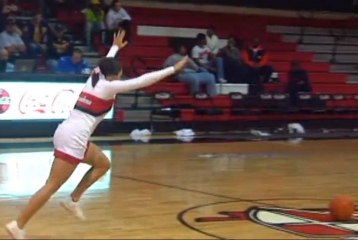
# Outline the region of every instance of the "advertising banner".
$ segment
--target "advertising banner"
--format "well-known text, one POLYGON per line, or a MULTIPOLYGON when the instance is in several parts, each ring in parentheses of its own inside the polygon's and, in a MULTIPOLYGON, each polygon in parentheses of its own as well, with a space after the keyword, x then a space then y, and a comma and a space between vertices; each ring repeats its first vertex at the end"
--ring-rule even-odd
MULTIPOLYGON (((61 83, 51 82, 47 83, 39 82, 0 82, 0 120, 57 120, 64 119, 68 117, 76 102, 78 97, 84 86, 84 83, 61 83)), ((113 109, 106 115, 105 119, 112 119, 113 113, 113 109)))

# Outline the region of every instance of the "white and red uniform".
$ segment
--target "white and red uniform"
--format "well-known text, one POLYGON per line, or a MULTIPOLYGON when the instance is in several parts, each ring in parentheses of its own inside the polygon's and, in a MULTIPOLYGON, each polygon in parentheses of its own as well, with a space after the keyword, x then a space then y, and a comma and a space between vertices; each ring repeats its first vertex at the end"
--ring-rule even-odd
MULTIPOLYGON (((59 125, 54 135, 55 156, 74 164, 80 163, 84 158, 88 145, 90 137, 97 126, 103 119, 106 113, 112 108, 116 94, 146 87, 174 73, 175 71, 174 67, 169 67, 162 70, 146 74, 143 75, 137 78, 124 81, 117 80, 113 81, 107 81, 101 73, 100 78, 94 88, 92 85, 92 79, 90 76, 78 99, 74 109, 70 114, 70 116, 59 125)), ((112 47, 106 57, 114 57, 118 50, 118 46, 112 46, 112 47)))

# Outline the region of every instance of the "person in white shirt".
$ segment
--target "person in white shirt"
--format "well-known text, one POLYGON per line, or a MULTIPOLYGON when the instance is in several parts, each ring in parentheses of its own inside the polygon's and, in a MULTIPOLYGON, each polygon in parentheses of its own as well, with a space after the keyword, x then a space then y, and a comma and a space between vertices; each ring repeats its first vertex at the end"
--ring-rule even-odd
POLYGON ((113 33, 117 32, 120 28, 126 31, 126 40, 127 42, 130 38, 131 21, 132 19, 131 17, 123 7, 120 0, 117 0, 113 1, 112 6, 108 12, 107 15, 106 19, 106 23, 107 27, 110 31, 109 35, 109 39, 111 39, 113 35, 113 33))
POLYGON ((21 38, 21 37, 17 31, 17 27, 15 21, 11 19, 6 23, 6 29, 0 35, 0 48, 5 48, 8 52, 10 56, 15 56, 24 55, 26 52, 26 48, 25 44, 21 38))
POLYGON ((207 45, 213 55, 214 53, 215 57, 219 52, 220 47, 219 43, 219 39, 217 35, 215 34, 214 29, 215 28, 211 27, 207 30, 207 37, 206 35, 207 45))
POLYGON ((199 33, 196 38, 197 43, 192 50, 191 55, 194 61, 203 69, 210 72, 215 73, 217 78, 218 82, 223 83, 227 82, 225 79, 224 74, 224 70, 223 59, 215 56, 207 45, 206 35, 202 33, 199 33))
MULTIPOLYGON (((215 76, 207 71, 202 71, 199 67, 193 60, 189 58, 188 63, 181 72, 175 75, 175 79, 188 85, 190 89, 190 93, 193 95, 202 91, 202 86, 205 86, 207 94, 212 97, 217 95, 216 87, 215 82, 215 76)), ((173 66, 187 56, 187 49, 184 44, 180 44, 174 47, 175 53, 167 58, 164 64, 164 67, 173 66)))
POLYGON ((123 41, 125 33, 123 31, 114 37, 113 44, 106 58, 102 59, 97 67, 88 79, 73 109, 68 118, 59 125, 54 135, 55 158, 52 164, 51 171, 48 179, 42 188, 34 194, 28 203, 23 209, 17 219, 7 224, 6 229, 13 239, 26 239, 24 228, 27 223, 34 215, 69 178, 80 163, 85 163, 90 165, 91 167, 67 200, 61 202, 61 206, 81 220, 85 220, 85 216, 78 203, 81 197, 85 191, 108 171, 110 167, 110 161, 103 153, 99 147, 90 141, 90 137, 108 111, 112 109, 116 94, 123 93, 146 87, 182 70, 188 61, 187 57, 183 59, 173 66, 154 72, 145 74, 137 78, 125 81, 120 80, 122 75, 122 70, 118 60, 114 58, 116 53, 128 43, 123 41))

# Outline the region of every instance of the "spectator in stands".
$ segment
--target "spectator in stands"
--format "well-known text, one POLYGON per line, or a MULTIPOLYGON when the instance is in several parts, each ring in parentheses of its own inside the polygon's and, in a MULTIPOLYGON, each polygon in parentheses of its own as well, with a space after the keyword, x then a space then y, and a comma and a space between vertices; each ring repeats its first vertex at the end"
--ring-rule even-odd
POLYGON ((58 24, 54 28, 52 32, 49 36, 47 44, 48 54, 48 58, 47 65, 51 72, 55 72, 57 68, 57 61, 62 57, 71 55, 72 50, 72 46, 70 40, 65 34, 66 30, 63 26, 58 24))
POLYGON ((16 5, 16 1, 12 0, 5 0, 3 1, 2 10, 2 14, 4 14, 6 16, 13 15, 17 15, 17 14, 19 10, 19 8, 17 4, 16 5))
POLYGON ((34 16, 33 21, 29 24, 25 25, 25 26, 22 30, 23 34, 22 37, 24 41, 29 49, 30 53, 31 56, 35 57, 39 55, 42 55, 45 49, 44 48, 42 44, 46 43, 48 38, 49 28, 47 23, 43 18, 42 14, 40 13, 39 13, 34 16))
POLYGON ((216 73, 218 81, 218 82, 223 83, 227 82, 226 81, 224 77, 224 72, 223 59, 218 57, 217 57, 211 53, 211 51, 207 45, 206 39, 206 35, 201 33, 199 33, 196 38, 197 43, 192 50, 192 54, 191 52, 192 57, 197 65, 201 68, 213 73, 216 73))
POLYGON ((70 40, 65 34, 66 31, 64 27, 60 25, 56 25, 54 28, 53 32, 49 37, 47 44, 48 45, 49 57, 52 59, 58 59, 63 56, 67 56, 71 54, 72 48, 70 40))
POLYGON ((300 62, 298 61, 292 61, 291 64, 291 68, 288 74, 288 93, 289 93, 292 105, 296 105, 298 100, 298 93, 305 93, 313 91, 311 85, 307 71, 302 68, 300 62))
POLYGON ((267 51, 265 50, 261 44, 260 40, 257 38, 253 41, 252 45, 247 48, 246 49, 243 54, 243 58, 245 62, 249 68, 250 75, 249 77, 251 81, 251 82, 261 84, 270 82, 270 80, 271 76, 274 71, 273 69, 268 63, 269 60, 267 51))
POLYGON ((224 60, 224 66, 226 79, 231 83, 243 83, 245 82, 246 74, 246 69, 243 63, 241 55, 241 51, 240 46, 239 47, 237 41, 234 36, 230 36, 228 40, 227 45, 223 48, 222 48, 220 53, 222 56, 224 60))
POLYGON ((207 40, 207 45, 210 50, 212 54, 216 56, 219 52, 220 47, 219 40, 218 36, 215 33, 214 27, 210 27, 207 31, 206 42, 207 40))
POLYGON ((131 18, 127 11, 123 8, 120 0, 115 0, 112 2, 112 6, 110 9, 107 14, 106 21, 107 27, 109 30, 109 39, 113 39, 113 33, 119 31, 117 30, 122 29, 126 31, 126 40, 128 41, 130 40, 131 30, 131 18))
POLYGON ((8 53, 6 49, 0 49, 0 72, 2 73, 7 72, 5 73, 14 72, 15 70, 15 65, 9 62, 9 57, 8 53))
POLYGON ((63 57, 58 61, 57 70, 58 73, 79 74, 83 74, 89 72, 90 67, 89 64, 87 64, 83 58, 83 52, 79 49, 74 49, 73 52, 72 56, 63 57))
POLYGON ((101 31, 105 29, 104 21, 105 17, 105 13, 101 6, 101 4, 99 0, 92 0, 89 8, 85 10, 86 22, 86 36, 87 44, 89 47, 93 47, 92 44, 92 39, 94 34, 101 33, 101 31))
POLYGON ((17 57, 24 56, 26 52, 26 47, 18 32, 18 29, 14 20, 12 19, 8 19, 6 25, 6 29, 0 35, 0 49, 5 48, 8 52, 10 57, 17 57))
POLYGON ((112 5, 114 0, 102 0, 103 6, 105 11, 108 12, 108 11, 112 5))
POLYGON ((247 72, 247 83, 250 84, 250 94, 254 95, 260 93, 264 90, 264 83, 275 82, 279 80, 276 72, 275 74, 273 69, 268 63, 268 54, 261 44, 260 40, 257 37, 250 46, 246 48, 243 52, 243 59, 245 63, 247 72), (273 78, 270 77, 273 76, 273 78), (273 75, 274 72, 274 77, 273 75))
POLYGON ((5 30, 5 26, 8 18, 14 18, 16 17, 19 10, 19 8, 15 1, 11 0, 0 0, 0 32, 4 31, 5 30))
MULTIPOLYGON (((215 79, 214 75, 206 71, 201 71, 200 67, 191 59, 189 59, 189 62, 185 68, 178 74, 174 77, 179 81, 185 83, 189 85, 191 94, 195 94, 201 91, 201 86, 205 85, 208 96, 214 96, 217 94, 216 90, 215 79)), ((179 44, 174 48, 175 53, 166 59, 164 65, 165 67, 174 65, 182 59, 187 55, 187 48, 183 44, 179 44)))

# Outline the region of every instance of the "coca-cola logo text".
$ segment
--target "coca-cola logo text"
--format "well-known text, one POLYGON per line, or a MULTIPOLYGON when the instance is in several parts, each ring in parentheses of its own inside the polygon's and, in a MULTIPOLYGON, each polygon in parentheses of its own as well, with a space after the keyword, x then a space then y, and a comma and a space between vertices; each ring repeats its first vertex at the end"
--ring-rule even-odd
POLYGON ((70 89, 63 89, 58 92, 50 93, 41 92, 37 91, 29 91, 24 94, 21 99, 19 105, 19 110, 21 114, 37 113, 40 114, 65 114, 69 113, 72 109, 76 98, 74 91, 70 89))

